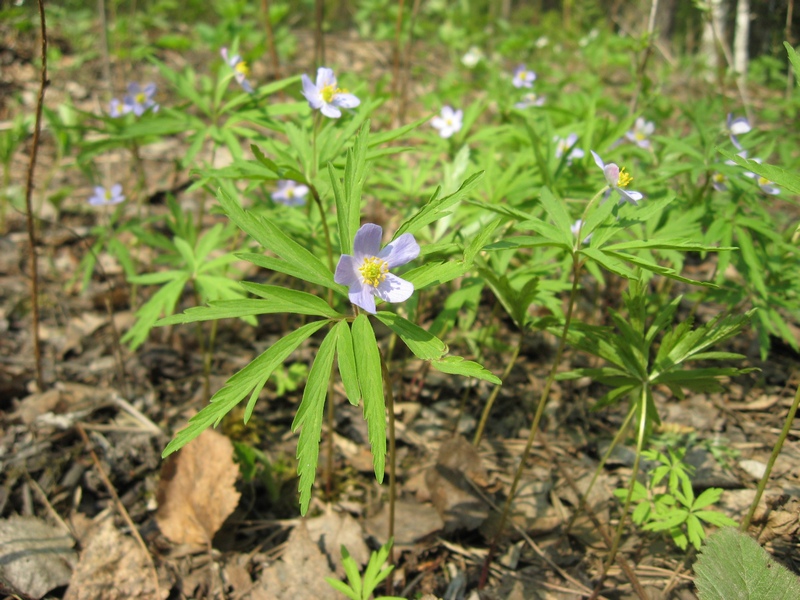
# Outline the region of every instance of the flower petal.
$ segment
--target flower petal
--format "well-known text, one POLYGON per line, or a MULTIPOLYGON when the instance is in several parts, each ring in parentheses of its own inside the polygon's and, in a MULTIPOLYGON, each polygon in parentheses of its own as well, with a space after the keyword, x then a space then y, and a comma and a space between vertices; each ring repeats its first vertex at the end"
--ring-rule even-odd
POLYGON ((612 187, 617 187, 619 180, 620 170, 618 166, 614 163, 608 163, 603 169, 604 175, 608 184, 612 187))
POLYGON ((374 289, 374 293, 386 302, 402 302, 408 299, 414 293, 414 285, 410 282, 403 279, 393 274, 388 273, 383 281, 374 289))
POLYGON ((156 91, 156 85, 153 83, 149 83, 144 87, 143 91, 147 98, 150 99, 152 98, 156 91))
POLYGON ((418 257, 420 253, 420 247, 411 233, 404 233, 380 251, 378 257, 386 261, 389 267, 392 268, 405 264, 418 257))
POLYGON ((603 161, 595 151, 591 150, 591 154, 593 155, 596 165, 601 169, 605 170, 605 164, 603 161))
POLYGON ((344 253, 339 259, 334 276, 334 281, 339 284, 349 286, 361 286, 361 279, 357 270, 355 258, 352 256, 344 253))
POLYGON ((360 99, 354 95, 349 93, 337 93, 333 99, 332 104, 338 107, 347 108, 354 108, 360 105, 360 99))
POLYGON ((432 118, 430 122, 431 126, 435 128, 436 129, 441 129, 446 126, 446 122, 445 121, 442 117, 437 115, 432 118))
POLYGON ((376 313, 375 302, 375 297, 376 289, 368 285, 364 285, 359 282, 356 286, 351 286, 348 295, 351 302, 366 311, 372 314, 376 313))
POLYGON ((316 83, 316 87, 320 90, 326 86, 330 85, 336 88, 337 84, 336 78, 332 69, 323 67, 319 67, 317 73, 316 83))
POLYGON ((322 107, 323 103, 318 88, 311 81, 307 75, 303 74, 301 78, 303 87, 302 93, 308 101, 311 108, 318 109, 322 107))
POLYGON ((114 184, 111 189, 111 196, 114 197, 120 196, 122 192, 122 185, 120 184, 114 184))
POLYGON ((321 113, 326 116, 330 118, 341 118, 341 111, 332 104, 322 102, 321 113))
POLYGON ((624 190, 620 188, 615 188, 621 197, 621 202, 627 202, 637 207, 639 200, 643 199, 644 195, 639 192, 631 190, 624 190))
POLYGON ((360 227, 355 235, 353 247, 355 259, 359 262, 363 257, 368 256, 374 257, 379 255, 381 241, 382 239, 382 228, 378 225, 370 223, 366 223, 360 227))

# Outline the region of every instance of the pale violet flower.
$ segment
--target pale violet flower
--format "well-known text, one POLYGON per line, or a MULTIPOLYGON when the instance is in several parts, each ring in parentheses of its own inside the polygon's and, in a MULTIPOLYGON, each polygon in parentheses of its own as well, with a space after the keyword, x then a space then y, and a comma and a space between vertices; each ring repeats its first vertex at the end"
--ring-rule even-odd
POLYGON ((536 75, 534 71, 529 71, 524 64, 518 66, 514 72, 512 82, 513 86, 517 88, 532 88, 533 83, 536 79, 536 75))
POLYGON ((153 99, 156 89, 155 84, 151 83, 142 87, 137 83, 133 82, 128 85, 128 94, 124 97, 122 109, 122 113, 125 114, 132 112, 138 117, 148 110, 155 112, 159 111, 159 106, 153 99))
POLYGON ((534 44, 536 48, 541 49, 546 47, 549 43, 549 38, 546 36, 540 36, 535 42, 534 44))
MULTIPOLYGON (((571 231, 573 235, 577 237, 580 234, 583 223, 582 219, 577 219, 571 227, 571 231)), ((593 234, 589 234, 583 239, 582 243, 585 245, 589 243, 593 234)))
POLYGON ((711 183, 715 190, 720 191, 727 191, 728 188, 726 183, 728 178, 722 173, 716 170, 711 176, 711 183))
POLYGON ((462 129, 463 110, 455 110, 451 107, 446 105, 442 108, 440 116, 436 116, 431 119, 431 126, 438 130, 441 138, 449 138, 462 129))
POLYGON ((545 96, 539 96, 533 92, 528 93, 524 94, 521 101, 514 104, 514 108, 521 109, 525 109, 534 106, 543 106, 545 102, 545 96))
POLYGON ((353 255, 343 254, 340 259, 334 275, 335 282, 349 287, 348 295, 351 302, 369 313, 376 313, 375 296, 387 302, 404 302, 415 292, 413 284, 389 272, 389 269, 408 263, 419 255, 420 248, 412 234, 404 233, 381 250, 382 228, 375 224, 368 223, 361 226, 354 238, 353 255))
POLYGON ((477 47, 473 45, 468 50, 461 59, 462 64, 469 69, 473 69, 483 58, 483 52, 477 47))
POLYGON ((359 98, 338 87, 337 80, 332 69, 321 67, 317 70, 316 84, 312 82, 306 74, 302 75, 303 94, 308 101, 311 108, 320 110, 322 114, 330 118, 338 118, 342 115, 340 108, 354 108, 360 105, 359 98))
POLYGON ((116 118, 120 117, 130 111, 126 110, 126 106, 117 98, 113 98, 110 102, 110 116, 116 118))
POLYGON ((643 117, 638 117, 635 122, 632 130, 626 132, 625 137, 630 141, 634 143, 641 148, 646 149, 650 147, 650 140, 648 139, 653 133, 655 129, 654 123, 650 121, 646 121, 643 117))
MULTIPOLYGON (((747 178, 755 179, 760 189, 765 193, 771 195, 777 195, 780 193, 780 189, 775 186, 773 182, 762 176, 760 176, 755 173, 747 171, 743 173, 747 178)), ((758 158, 751 159, 752 160, 760 164, 762 161, 758 158)))
POLYGON ((627 202, 636 206, 639 200, 643 199, 643 194, 637 191, 622 189, 627 187, 632 181, 632 177, 626 172, 624 168, 620 169, 615 163, 605 164, 599 155, 593 151, 591 151, 596 164, 603 172, 606 180, 610 188, 616 191, 620 196, 620 203, 627 202))
POLYGON ((575 147, 578 137, 576 133, 571 133, 565 139, 558 136, 554 136, 553 140, 555 144, 555 156, 559 159, 567 153, 566 160, 567 164, 571 164, 573 160, 582 158, 586 155, 582 149, 575 147))
POLYGON ((124 201, 125 197, 122 193, 122 186, 119 184, 115 184, 108 190, 102 186, 96 186, 94 189, 94 195, 88 199, 89 204, 93 206, 105 206, 118 204, 124 201))
POLYGON ((738 135, 744 134, 750 132, 752 129, 747 118, 745 117, 733 117, 732 113, 728 113, 726 121, 726 127, 732 143, 738 150, 742 150, 742 147, 738 140, 738 135))
POLYGON ((241 87, 248 93, 253 93, 253 87, 247 78, 249 77, 250 71, 248 64, 237 54, 231 57, 229 55, 227 47, 222 47, 220 53, 224 61, 231 67, 234 72, 234 77, 241 87))
POLYGON ((292 180, 279 180, 277 183, 277 190, 272 193, 271 197, 273 201, 289 206, 301 206, 305 204, 305 199, 309 191, 308 186, 296 182, 292 180))

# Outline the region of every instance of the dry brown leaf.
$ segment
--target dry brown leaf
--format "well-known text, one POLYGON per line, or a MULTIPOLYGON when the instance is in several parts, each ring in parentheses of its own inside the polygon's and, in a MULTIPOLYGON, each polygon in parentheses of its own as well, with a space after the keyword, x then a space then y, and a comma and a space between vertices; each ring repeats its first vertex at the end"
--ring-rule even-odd
POLYGON ((49 590, 68 584, 76 559, 76 555, 72 548, 74 541, 63 529, 54 527, 35 517, 14 516, 0 521, 0 580, 7 586, 13 586, 13 590, 18 594, 41 599, 49 590))
POLYGON ((213 537, 225 520, 237 507, 241 494, 234 489, 239 470, 233 459, 233 447, 229 439, 210 428, 169 458, 162 468, 157 497, 159 507, 155 518, 163 534, 176 544, 210 544, 213 537))
POLYGON ((147 559, 140 547, 131 537, 123 535, 115 526, 111 515, 104 515, 100 523, 93 529, 70 581, 64 600, 120 600, 130 598, 155 598, 154 583, 147 559))
POLYGON ((330 563, 334 566, 337 577, 342 577, 344 573, 341 554, 341 546, 344 545, 350 555, 360 566, 364 566, 369 559, 370 553, 369 549, 364 541, 364 536, 361 526, 352 516, 345 512, 338 513, 333 511, 329 505, 327 513, 305 521, 311 539, 321 547, 328 556, 330 563))

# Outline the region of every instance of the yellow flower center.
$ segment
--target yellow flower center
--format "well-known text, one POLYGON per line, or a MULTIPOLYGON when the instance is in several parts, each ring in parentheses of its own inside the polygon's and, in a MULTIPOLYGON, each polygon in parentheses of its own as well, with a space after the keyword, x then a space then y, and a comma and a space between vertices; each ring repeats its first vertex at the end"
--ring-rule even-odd
POLYGON ((242 60, 237 63, 234 67, 235 71, 247 77, 249 76, 250 70, 246 62, 242 60))
POLYGON ((770 182, 768 179, 762 176, 760 176, 757 181, 758 181, 759 186, 764 186, 769 184, 770 182))
POLYGON ((144 104, 146 100, 146 96, 145 93, 141 92, 137 94, 136 93, 135 99, 136 103, 140 104, 144 104))
POLYGON ((110 201, 112 199, 112 195, 111 190, 106 190, 105 193, 105 199, 106 201, 110 201))
POLYGON ((617 185, 621 188, 627 187, 633 180, 632 176, 625 172, 624 166, 620 171, 617 185))
POLYGON ((323 87, 320 93, 325 103, 329 103, 333 100, 334 96, 340 91, 332 85, 329 84, 323 87))
POLYGON ((377 257, 366 257, 359 269, 363 279, 363 283, 376 287, 385 280, 389 268, 387 262, 377 257))
POLYGON ((712 175, 712 180, 717 183, 721 183, 725 181, 725 176, 721 173, 717 172, 712 175))
POLYGON ((634 136, 637 141, 641 141, 645 140, 647 136, 643 133, 640 131, 634 132, 634 136))

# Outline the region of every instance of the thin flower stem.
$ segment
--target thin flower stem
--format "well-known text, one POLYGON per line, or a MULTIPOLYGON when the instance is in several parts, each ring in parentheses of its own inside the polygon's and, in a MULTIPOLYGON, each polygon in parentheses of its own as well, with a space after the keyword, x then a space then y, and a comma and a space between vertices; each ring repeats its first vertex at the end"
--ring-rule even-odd
POLYGON ((38 261, 36 249, 36 239, 32 201, 33 177, 37 158, 42 117, 44 95, 47 84, 47 37, 45 13, 43 0, 38 0, 38 5, 40 20, 41 44, 41 59, 40 84, 36 107, 34 131, 26 181, 25 195, 27 218, 27 230, 30 253, 31 275, 31 292, 32 334, 36 379, 39 391, 44 391, 41 348, 39 333, 39 317, 38 261))
POLYGON ((604 563, 602 573, 595 587, 594 591, 590 600, 596 598, 600 591, 610 566, 614 563, 621 539, 632 500, 633 492, 639 469, 646 431, 647 419, 647 394, 648 388, 646 384, 643 384, 639 405, 640 416, 637 437, 637 444, 635 457, 631 475, 631 480, 617 527, 613 543, 609 551, 609 555, 604 563))
MULTIPOLYGON (((477 447, 480 443, 488 418, 489 414, 501 388, 501 385, 496 385, 485 406, 473 440, 473 445, 477 447)), ((524 338, 524 332, 521 332, 516 345, 513 350, 511 358, 501 377, 502 382, 506 380, 515 365, 521 350, 522 345, 524 338)))
MULTIPOLYGON (((389 512, 388 535, 388 539, 394 539, 395 525, 396 479, 396 443, 395 428, 394 405, 394 398, 391 380, 387 366, 382 354, 380 354, 381 367, 386 391, 388 419, 388 429, 389 489, 389 512)), ((393 595, 393 578, 390 574, 386 582, 386 592, 389 596, 393 595)), ((388 564, 394 566, 394 546, 389 551, 388 564)))
POLYGON ((799 385, 792 404, 786 418, 783 429, 773 450, 763 475, 758 485, 755 497, 745 518, 740 527, 741 532, 745 532, 748 528, 762 496, 777 458, 792 426, 800 401, 800 383, 799 385))
POLYGON ((525 448, 520 459, 511 488, 505 503, 497 531, 491 544, 484 563, 478 586, 481 590, 486 584, 490 565, 510 512, 511 505, 521 478, 527 459, 530 454, 549 395, 553 383, 555 379, 566 344, 567 337, 577 296, 580 267, 581 267, 577 254, 573 254, 573 262, 572 285, 565 319, 554 360, 538 403, 537 408, 525 448))
POLYGON ((275 44, 273 27, 272 26, 270 15, 270 0, 262 0, 261 4, 264 17, 267 42, 269 52, 273 68, 273 76, 275 80, 280 79, 280 64, 275 44))
MULTIPOLYGON (((309 188, 312 194, 312 196, 318 208, 324 233, 329 268, 333 273, 334 269, 333 252, 330 231, 327 222, 325 211, 318 192, 313 184, 309 188)), ((332 296, 332 290, 329 290, 329 296, 332 296)), ((332 302, 332 298, 330 298, 328 302, 332 302)))

